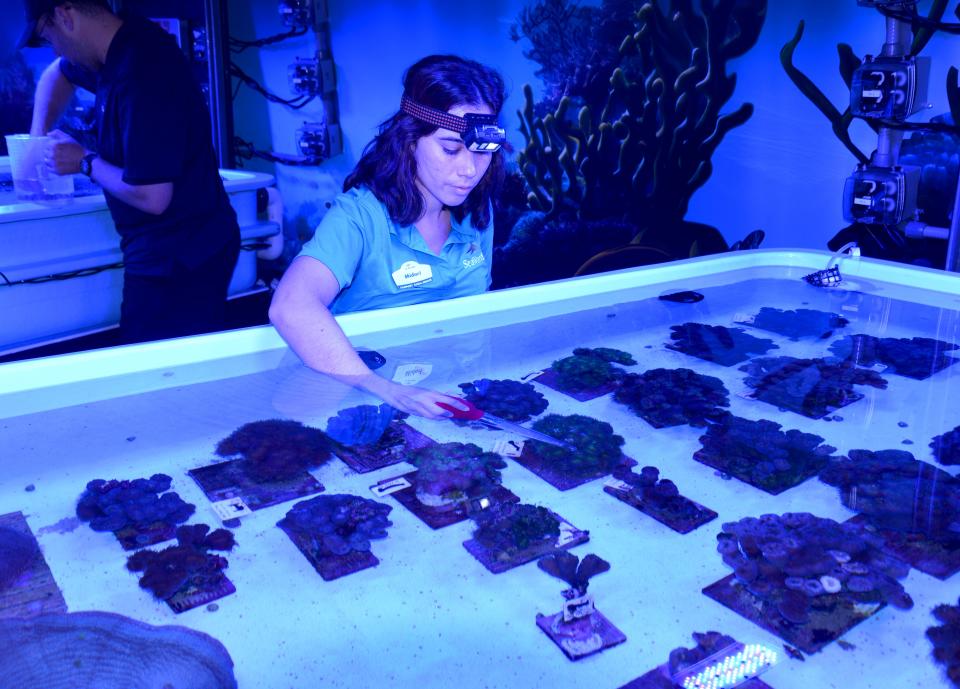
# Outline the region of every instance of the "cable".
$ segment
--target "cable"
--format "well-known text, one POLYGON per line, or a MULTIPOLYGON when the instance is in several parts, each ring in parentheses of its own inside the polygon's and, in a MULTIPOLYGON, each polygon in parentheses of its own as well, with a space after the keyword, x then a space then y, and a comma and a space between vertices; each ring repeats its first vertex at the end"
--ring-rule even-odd
POLYGON ((926 131, 950 134, 955 135, 960 135, 960 126, 953 125, 945 123, 931 122, 904 122, 892 120, 867 118, 859 118, 884 128, 905 131, 926 131))
POLYGON ((46 283, 90 276, 109 270, 115 270, 123 268, 123 262, 116 263, 73 271, 58 273, 46 276, 29 278, 13 281, 9 280, 7 276, 1 271, 0 276, 3 280, 2 287, 10 287, 18 285, 37 284, 42 284, 46 283))
POLYGON ((290 99, 285 99, 276 95, 269 91, 235 64, 230 64, 230 74, 238 79, 244 84, 259 93, 270 102, 281 104, 290 107, 296 111, 304 107, 316 98, 316 94, 308 95, 303 95, 290 99))
POLYGON ((291 166, 316 166, 322 163, 322 159, 309 157, 297 156, 292 156, 273 152, 261 151, 256 148, 253 143, 245 140, 238 136, 234 136, 234 148, 235 154, 238 158, 247 159, 257 158, 280 164, 291 166))
POLYGON ((249 48, 259 48, 281 42, 285 40, 302 36, 306 34, 308 30, 306 27, 299 28, 295 27, 288 31, 265 38, 250 40, 244 40, 231 37, 229 40, 231 52, 237 54, 242 52, 249 48))

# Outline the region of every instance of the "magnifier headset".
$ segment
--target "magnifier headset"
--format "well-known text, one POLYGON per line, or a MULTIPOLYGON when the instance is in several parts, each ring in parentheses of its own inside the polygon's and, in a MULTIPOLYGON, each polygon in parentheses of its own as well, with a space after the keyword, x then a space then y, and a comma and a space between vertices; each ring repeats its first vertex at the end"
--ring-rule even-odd
POLYGON ((433 125, 456 132, 461 136, 465 145, 470 151, 492 153, 500 149, 506 140, 505 131, 498 123, 496 115, 466 113, 461 117, 418 103, 405 95, 401 98, 401 110, 415 118, 433 125))

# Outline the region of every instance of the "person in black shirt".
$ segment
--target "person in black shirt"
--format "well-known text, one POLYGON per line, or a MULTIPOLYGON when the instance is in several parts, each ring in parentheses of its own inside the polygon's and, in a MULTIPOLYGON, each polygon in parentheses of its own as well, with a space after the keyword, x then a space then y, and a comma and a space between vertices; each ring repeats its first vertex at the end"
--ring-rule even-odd
POLYGON ((77 85, 96 94, 97 151, 89 151, 58 129, 48 132, 53 141, 45 162, 57 174, 83 173, 101 185, 120 238, 124 262, 124 286, 120 322, 122 339, 125 343, 182 336, 219 329, 223 324, 227 289, 239 251, 240 236, 236 217, 219 176, 206 105, 186 59, 171 36, 144 18, 116 16, 104 0, 24 0, 27 24, 19 46, 50 43, 59 57, 44 71, 37 84, 31 134, 44 135, 63 112, 77 85))

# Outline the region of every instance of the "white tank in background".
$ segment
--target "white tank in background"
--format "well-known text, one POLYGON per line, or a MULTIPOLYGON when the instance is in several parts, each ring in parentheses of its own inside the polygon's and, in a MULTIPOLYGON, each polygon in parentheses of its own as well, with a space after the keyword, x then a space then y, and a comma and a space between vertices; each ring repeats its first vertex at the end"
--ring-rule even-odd
MULTIPOLYGON (((22 201, 13 187, 10 158, 0 158, 0 283, 0 354, 115 327, 119 320, 123 276, 120 242, 103 196, 94 188, 84 189, 79 177, 75 195, 70 177, 72 199, 22 201)), ((256 248, 282 241, 281 228, 274 213, 262 218, 257 213, 257 191, 275 184, 270 174, 235 170, 220 170, 225 188, 238 217, 243 245, 252 250, 241 250, 229 289, 229 295, 236 296, 250 291, 256 281, 256 248)))

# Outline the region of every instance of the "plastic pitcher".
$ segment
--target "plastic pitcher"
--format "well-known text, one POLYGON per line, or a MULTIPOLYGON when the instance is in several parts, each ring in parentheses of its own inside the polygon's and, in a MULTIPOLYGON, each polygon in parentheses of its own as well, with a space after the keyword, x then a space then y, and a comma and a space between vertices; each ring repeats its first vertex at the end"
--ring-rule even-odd
POLYGON ((72 175, 60 176, 48 169, 44 160, 46 151, 51 144, 51 139, 47 136, 33 136, 26 134, 5 135, 10 162, 11 174, 16 195, 19 200, 43 203, 50 205, 62 205, 71 201, 74 193, 74 181, 72 175))

